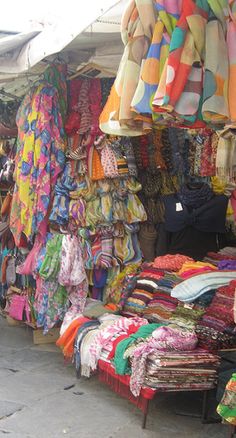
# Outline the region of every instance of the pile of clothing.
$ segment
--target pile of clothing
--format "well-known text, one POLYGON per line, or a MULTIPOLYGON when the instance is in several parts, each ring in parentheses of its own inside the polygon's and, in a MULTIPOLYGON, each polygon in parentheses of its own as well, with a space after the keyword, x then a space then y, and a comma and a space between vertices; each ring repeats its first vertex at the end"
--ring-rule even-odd
POLYGON ((148 356, 146 367, 146 373, 144 383, 147 386, 163 391, 169 391, 204 390, 210 389, 216 385, 217 381, 217 368, 219 367, 220 361, 219 357, 201 349, 198 348, 193 351, 187 352, 156 352, 148 356))
POLYGON ((171 291, 174 285, 176 285, 180 280, 175 274, 156 267, 154 262, 150 264, 144 264, 141 269, 141 272, 137 275, 135 284, 132 292, 125 302, 122 315, 127 316, 133 316, 136 314, 145 316, 149 320, 154 322, 165 321, 169 319, 177 304, 177 300, 171 297, 171 291))
POLYGON ((236 248, 234 247, 224 247, 216 253, 214 252, 208 252, 207 255, 204 260, 209 262, 215 265, 220 269, 230 269, 231 265, 235 270, 236 254, 236 248))
POLYGON ((188 390, 199 390, 210 389, 215 386, 217 378, 217 368, 219 364, 219 358, 215 355, 199 348, 196 334, 193 328, 185 328, 173 323, 150 323, 144 318, 135 317, 128 318, 112 314, 106 314, 95 319, 79 316, 70 324, 64 327, 57 343, 63 350, 65 357, 74 359, 78 375, 89 377, 91 373, 97 369, 100 362, 112 365, 116 374, 120 376, 130 376, 129 380, 130 390, 134 397, 138 397, 143 387, 150 387, 154 389, 179 391, 188 390))
POLYGON ((196 330, 199 340, 199 347, 215 350, 233 347, 236 345, 236 332, 234 318, 234 307, 236 284, 236 280, 232 280, 227 286, 223 286, 217 289, 214 297, 210 305, 206 309, 205 313, 197 325, 196 330))

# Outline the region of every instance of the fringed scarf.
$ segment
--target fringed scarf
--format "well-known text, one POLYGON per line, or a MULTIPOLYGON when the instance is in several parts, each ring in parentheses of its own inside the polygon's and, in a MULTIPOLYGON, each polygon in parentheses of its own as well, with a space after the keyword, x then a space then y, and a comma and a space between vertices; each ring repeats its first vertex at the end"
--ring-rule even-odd
POLYGON ((216 162, 216 172, 217 176, 228 181, 234 182, 236 175, 236 130, 234 129, 227 128, 221 132, 219 140, 217 149, 216 162))

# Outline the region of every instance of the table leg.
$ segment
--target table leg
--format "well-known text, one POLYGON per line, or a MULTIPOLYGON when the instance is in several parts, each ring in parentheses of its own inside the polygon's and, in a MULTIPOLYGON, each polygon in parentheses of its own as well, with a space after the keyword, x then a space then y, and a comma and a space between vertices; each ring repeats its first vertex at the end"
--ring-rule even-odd
POLYGON ((234 438, 234 436, 236 432, 236 426, 232 425, 230 425, 230 429, 229 438, 234 438))
POLYGON ((147 400, 145 409, 143 414, 142 429, 145 429, 146 428, 146 424, 148 412, 149 406, 149 400, 147 400))
POLYGON ((208 415, 207 408, 208 396, 208 392, 206 389, 203 393, 202 410, 202 414, 201 419, 203 424, 207 422, 207 413, 208 415))

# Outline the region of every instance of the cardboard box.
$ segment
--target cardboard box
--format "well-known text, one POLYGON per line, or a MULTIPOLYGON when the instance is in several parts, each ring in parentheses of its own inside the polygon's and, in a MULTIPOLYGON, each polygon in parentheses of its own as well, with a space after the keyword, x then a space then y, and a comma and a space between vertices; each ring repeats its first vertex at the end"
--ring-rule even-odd
POLYGON ((41 344, 45 344, 56 343, 56 342, 60 335, 60 329, 58 328, 53 328, 49 330, 49 332, 45 335, 43 334, 43 330, 41 329, 37 329, 33 330, 33 340, 34 344, 38 345, 41 344))

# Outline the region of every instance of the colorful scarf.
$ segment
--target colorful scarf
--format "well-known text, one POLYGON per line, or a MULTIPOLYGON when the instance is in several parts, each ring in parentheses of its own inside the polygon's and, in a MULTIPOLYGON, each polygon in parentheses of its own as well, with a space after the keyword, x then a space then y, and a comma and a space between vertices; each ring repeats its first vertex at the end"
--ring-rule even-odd
POLYGON ((122 135, 140 135, 143 131, 143 123, 134 120, 135 115, 131 108, 131 103, 137 87, 142 63, 147 54, 153 33, 156 20, 154 7, 152 0, 130 0, 128 5, 123 14, 121 26, 121 34, 125 47, 124 53, 120 63, 116 79, 112 87, 110 95, 106 104, 100 116, 100 128, 105 132, 109 134, 122 135))
POLYGON ((232 122, 236 122, 236 98, 235 100, 236 92, 236 51, 235 47, 236 35, 236 0, 228 0, 229 13, 230 12, 227 31, 227 41, 229 61, 229 83, 228 94, 229 104, 230 118, 232 122))
POLYGON ((15 178, 16 182, 12 202, 12 208, 10 220, 10 225, 17 247, 20 243, 21 233, 24 233, 31 242, 34 236, 37 232, 45 236, 48 218, 48 212, 54 188, 58 175, 63 170, 65 159, 64 150, 65 146, 64 141, 64 134, 61 115, 59 111, 59 101, 58 94, 55 88, 46 84, 42 83, 29 92, 24 99, 18 111, 17 117, 18 133, 18 145, 16 157, 15 178))
POLYGON ((232 376, 228 383, 227 383, 225 391, 222 399, 220 403, 217 408, 217 411, 220 416, 227 422, 235 426, 236 426, 236 374, 232 374, 232 376))
POLYGON ((159 85, 153 101, 154 110, 168 112, 175 111, 176 114, 192 122, 196 119, 200 102, 200 98, 202 91, 202 86, 203 72, 202 61, 204 57, 205 41, 205 28, 209 12, 209 6, 207 0, 198 0, 195 2, 192 0, 185 0, 182 5, 182 9, 180 18, 173 32, 170 44, 170 50, 168 58, 165 64, 159 85))
POLYGON ((224 179, 228 181, 234 182, 236 175, 236 148, 235 131, 226 128, 221 134, 219 140, 217 149, 216 160, 216 174, 220 179, 224 179))
POLYGON ((131 104, 134 110, 135 111, 140 114, 153 114, 152 105, 152 101, 161 77, 165 63, 169 53, 169 47, 172 34, 180 15, 182 0, 156 0, 155 5, 158 14, 158 18, 155 26, 151 44, 146 58, 142 66, 139 82, 131 104))
POLYGON ((205 69, 203 95, 202 115, 205 121, 217 124, 227 122, 229 118, 228 97, 228 85, 229 67, 228 54, 225 34, 226 30, 225 28, 226 20, 223 13, 223 10, 227 11, 228 2, 225 0, 219 0, 220 5, 219 6, 215 0, 207 0, 212 9, 209 15, 206 27, 206 39, 205 48, 206 52, 205 57, 205 69))

